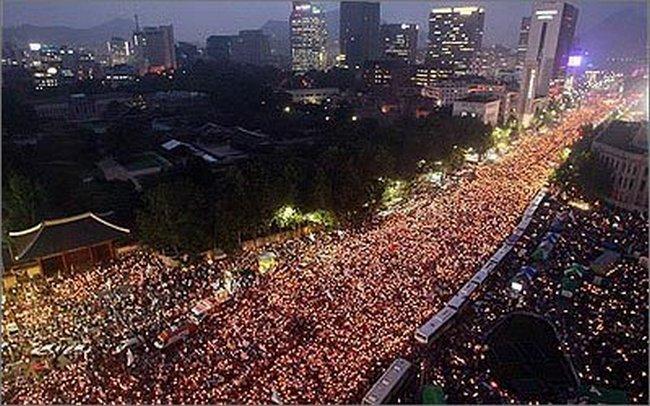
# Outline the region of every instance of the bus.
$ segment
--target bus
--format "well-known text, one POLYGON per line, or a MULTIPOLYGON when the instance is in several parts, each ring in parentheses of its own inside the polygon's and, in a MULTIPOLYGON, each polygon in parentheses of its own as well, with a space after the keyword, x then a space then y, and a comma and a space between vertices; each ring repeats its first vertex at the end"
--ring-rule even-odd
POLYGON ((370 405, 377 404, 390 403, 393 399, 400 391, 408 381, 409 375, 412 369, 412 364, 408 361, 401 358, 397 358, 375 383, 369 391, 365 395, 361 403, 370 405))
POLYGON ((526 220, 527 219, 523 219, 521 223, 517 226, 513 233, 506 239, 506 244, 510 246, 514 246, 520 239, 525 233, 528 225, 530 223, 530 219, 526 220))
POLYGON ((479 285, 474 282, 470 280, 459 290, 459 294, 461 294, 469 298, 472 294, 479 286, 479 285))
POLYGON ((415 339, 422 344, 428 344, 437 338, 440 333, 443 332, 446 327, 447 322, 457 313, 457 310, 449 306, 445 306, 442 310, 435 315, 428 321, 417 329, 415 333, 415 339))
POLYGON ((454 296, 447 302, 447 306, 448 306, 457 310, 462 310, 460 309, 464 306, 468 299, 468 297, 459 292, 454 296))
POLYGON ((471 280, 473 282, 477 284, 477 285, 481 285, 489 275, 487 271, 485 269, 481 269, 475 274, 471 280))

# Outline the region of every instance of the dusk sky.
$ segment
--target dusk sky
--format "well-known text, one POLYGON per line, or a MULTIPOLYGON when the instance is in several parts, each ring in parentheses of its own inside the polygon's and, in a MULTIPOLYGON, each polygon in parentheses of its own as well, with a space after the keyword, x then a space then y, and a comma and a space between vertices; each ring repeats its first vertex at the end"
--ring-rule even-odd
MULTIPOLYGON (((4 0, 4 27, 24 24, 47 25, 63 25, 78 28, 88 28, 114 18, 132 18, 135 13, 139 14, 142 26, 173 23, 176 39, 203 44, 207 35, 235 33, 240 29, 258 28, 269 19, 286 20, 290 11, 291 1, 111 1, 89 0, 81 1, 59 0, 53 2, 4 0)), ((426 33, 427 14, 432 7, 447 5, 482 5, 486 8, 485 44, 501 43, 515 45, 520 18, 530 13, 531 1, 521 0, 491 0, 480 1, 382 1, 382 20, 389 22, 418 22, 426 33)), ((645 15, 645 5, 643 1, 617 1, 577 0, 574 2, 580 9, 578 35, 596 24, 609 15, 627 9, 645 15)), ((319 2, 326 10, 338 7, 338 2, 319 2)))

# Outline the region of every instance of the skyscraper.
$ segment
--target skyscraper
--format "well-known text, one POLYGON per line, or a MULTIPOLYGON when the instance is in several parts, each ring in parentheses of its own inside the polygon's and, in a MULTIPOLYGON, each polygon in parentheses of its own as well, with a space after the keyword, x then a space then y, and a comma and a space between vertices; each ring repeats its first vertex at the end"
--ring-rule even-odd
POLYGON ((517 50, 517 64, 520 69, 522 69, 524 64, 528 43, 531 21, 531 17, 523 17, 521 21, 519 38, 517 50))
POLYGON ((141 30, 138 29, 134 34, 134 47, 139 63, 141 71, 159 71, 173 69, 177 68, 173 29, 172 24, 167 26, 151 27, 145 27, 141 30))
POLYGON ((543 97, 548 95, 550 82, 555 79, 563 78, 572 44, 578 17, 578 8, 562 0, 536 0, 533 6, 533 11, 524 66, 524 73, 521 88, 521 98, 520 113, 523 125, 527 125, 534 113, 533 100, 537 97, 543 97))
POLYGON ((116 37, 112 37, 110 41, 109 40, 107 44, 111 66, 127 64, 132 53, 132 48, 129 42, 122 38, 116 37))
POLYGON ((234 38, 232 45, 231 56, 233 61, 241 63, 246 63, 261 66, 269 63, 270 57, 270 47, 268 37, 264 34, 262 30, 242 30, 237 37, 234 38))
POLYGON ((383 46, 383 57, 392 60, 401 60, 413 64, 415 60, 419 27, 417 24, 382 24, 380 31, 381 42, 383 46))
POLYGON ((236 36, 228 35, 213 35, 208 37, 206 41, 206 53, 211 57, 223 62, 231 59, 232 49, 232 44, 236 36))
POLYGON ((293 1, 292 12, 290 16, 290 21, 291 33, 290 38, 291 44, 292 66, 292 71, 303 73, 310 70, 321 70, 325 69, 327 60, 326 48, 327 34, 326 25, 323 14, 319 8, 311 4, 308 0, 293 1))
POLYGON ((433 9, 430 14, 429 23, 429 46, 427 58, 429 63, 443 71, 448 71, 456 75, 468 74, 471 61, 475 58, 477 51, 481 49, 484 25, 484 9, 479 7, 447 7, 433 9))
POLYGON ((179 67, 189 67, 193 65, 198 58, 199 54, 198 47, 191 43, 179 41, 176 47, 176 55, 177 63, 179 67))
POLYGON ((351 68, 361 67, 366 61, 378 59, 381 53, 380 48, 379 27, 380 29, 380 3, 372 2, 351 2, 345 1, 340 3, 340 37, 339 37, 341 52, 345 57, 346 65, 351 68))

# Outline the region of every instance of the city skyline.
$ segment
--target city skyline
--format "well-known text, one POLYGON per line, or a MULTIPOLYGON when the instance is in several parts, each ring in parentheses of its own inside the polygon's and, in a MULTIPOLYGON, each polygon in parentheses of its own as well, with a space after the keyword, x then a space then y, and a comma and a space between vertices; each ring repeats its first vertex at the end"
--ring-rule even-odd
MULTIPOLYGON (((240 30, 260 28, 267 20, 279 20, 288 21, 291 10, 291 1, 242 1, 235 5, 225 2, 190 2, 144 1, 130 2, 114 1, 81 3, 77 1, 62 1, 49 5, 45 11, 41 2, 6 1, 3 10, 4 28, 25 24, 44 26, 68 26, 72 28, 89 28, 117 18, 133 19, 133 14, 140 14, 141 26, 173 24, 177 40, 204 44, 208 36, 222 34, 235 34, 240 30)), ((416 23, 423 27, 427 26, 429 12, 432 8, 453 5, 477 5, 485 8, 485 28, 484 45, 502 44, 512 46, 517 44, 520 19, 530 13, 532 1, 515 2, 499 0, 483 1, 466 2, 452 1, 381 1, 381 23, 402 22, 416 23)), ((574 0, 574 4, 582 11, 576 34, 578 38, 612 14, 628 10, 636 14, 646 15, 644 2, 590 2, 583 0, 574 0)), ((338 8, 339 2, 314 2, 321 5, 326 13, 338 8)), ((422 30, 420 36, 426 36, 428 30, 422 30)))

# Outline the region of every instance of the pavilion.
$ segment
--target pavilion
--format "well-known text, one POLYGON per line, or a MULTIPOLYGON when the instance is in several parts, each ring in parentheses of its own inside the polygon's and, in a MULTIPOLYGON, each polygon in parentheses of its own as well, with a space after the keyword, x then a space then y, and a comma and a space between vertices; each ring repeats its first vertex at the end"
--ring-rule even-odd
POLYGON ((100 261, 111 259, 115 257, 114 241, 130 234, 130 230, 113 224, 93 213, 89 212, 79 215, 51 220, 46 220, 30 228, 20 231, 9 232, 9 246, 13 268, 32 268, 37 267, 40 272, 50 275, 63 271, 79 269, 100 261))

